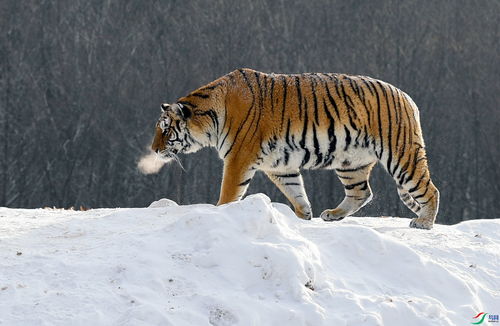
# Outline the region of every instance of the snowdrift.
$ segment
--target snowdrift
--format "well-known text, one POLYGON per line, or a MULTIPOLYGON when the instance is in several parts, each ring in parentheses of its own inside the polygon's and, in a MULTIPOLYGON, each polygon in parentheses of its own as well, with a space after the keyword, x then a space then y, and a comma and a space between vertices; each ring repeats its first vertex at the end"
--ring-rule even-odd
POLYGON ((201 205, 180 206, 166 198, 154 203, 148 208, 118 209, 102 209, 86 211, 0 209, 0 325, 316 325, 468 325, 479 312, 500 313, 500 220, 474 220, 451 226, 436 225, 432 231, 408 229, 409 219, 352 217, 339 222, 327 223, 317 219, 306 221, 298 219, 286 205, 273 203, 265 195, 248 196, 244 201, 221 206, 201 205))

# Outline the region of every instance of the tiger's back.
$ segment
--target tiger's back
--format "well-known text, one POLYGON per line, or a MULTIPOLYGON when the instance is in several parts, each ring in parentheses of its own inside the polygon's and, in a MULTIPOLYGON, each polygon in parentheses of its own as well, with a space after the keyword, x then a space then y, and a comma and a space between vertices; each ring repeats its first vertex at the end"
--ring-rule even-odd
MULTIPOLYGON (((359 154, 375 155, 379 159, 393 161, 400 148, 403 142, 419 141, 423 146, 422 138, 412 139, 421 134, 419 124, 415 118, 418 114, 417 108, 409 100, 408 96, 396 88, 386 83, 366 77, 334 74, 313 74, 291 75, 266 74, 242 69, 240 76, 233 76, 240 97, 247 98, 246 102, 229 112, 239 125, 247 124, 247 131, 253 125, 258 126, 253 132, 246 135, 234 135, 233 141, 245 143, 246 146, 252 145, 254 139, 259 139, 258 143, 264 143, 263 150, 267 153, 279 152, 274 162, 266 161, 268 168, 282 169, 287 167, 298 168, 339 168, 349 166, 356 163, 346 158, 351 156, 354 161, 362 159, 359 154)), ((228 156, 234 147, 223 155, 228 156)), ((225 132, 231 132, 228 127, 225 132)))
POLYGON ((205 125, 213 131, 212 140, 209 145, 214 146, 224 161, 224 177, 219 204, 240 199, 257 169, 265 172, 291 202, 300 217, 310 218, 312 214, 299 169, 334 169, 345 188, 346 196, 338 208, 322 212, 321 217, 325 220, 338 220, 352 214, 368 202, 372 196, 368 181, 370 171, 376 162, 380 162, 397 183, 400 196, 404 203, 420 217, 413 220, 411 226, 425 228, 432 228, 438 208, 439 193, 432 183, 429 174, 417 107, 408 95, 390 84, 368 77, 317 73, 293 75, 263 73, 248 69, 241 69, 232 72, 180 99, 177 103, 194 111, 193 120, 199 117, 198 125, 205 125))

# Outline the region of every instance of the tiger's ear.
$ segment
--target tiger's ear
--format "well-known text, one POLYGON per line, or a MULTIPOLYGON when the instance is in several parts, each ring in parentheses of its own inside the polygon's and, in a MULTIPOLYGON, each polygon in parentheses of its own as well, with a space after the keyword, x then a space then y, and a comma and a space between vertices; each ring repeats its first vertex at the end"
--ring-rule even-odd
POLYGON ((170 109, 170 104, 166 103, 162 103, 161 106, 162 112, 164 112, 168 111, 169 107, 170 109))
POLYGON ((189 118, 192 114, 191 109, 184 105, 179 103, 178 105, 180 114, 183 119, 185 120, 189 118))
POLYGON ((172 104, 172 105, 165 103, 161 105, 162 111, 165 112, 169 111, 173 113, 181 119, 185 120, 189 118, 192 114, 191 109, 184 105, 180 103, 172 104))

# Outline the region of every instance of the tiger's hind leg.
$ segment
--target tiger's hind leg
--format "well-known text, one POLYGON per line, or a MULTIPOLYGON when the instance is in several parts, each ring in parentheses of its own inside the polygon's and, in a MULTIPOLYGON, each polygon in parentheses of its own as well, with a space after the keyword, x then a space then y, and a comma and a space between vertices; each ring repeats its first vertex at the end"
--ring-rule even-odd
POLYGON ((418 218, 414 218, 410 223, 410 227, 415 228, 431 229, 433 227, 437 214, 439 207, 439 192, 437 188, 436 188, 431 181, 423 192, 419 195, 415 195, 413 198, 420 204, 422 208, 418 214, 418 218))
POLYGON ((430 229, 433 227, 439 207, 439 192, 432 182, 427 170, 422 177, 418 181, 408 182, 404 187, 408 192, 412 199, 419 205, 420 209, 412 209, 419 217, 412 219, 409 226, 413 228, 430 229))
POLYGON ((427 161, 425 156, 425 152, 422 148, 416 151, 413 165, 409 168, 403 168, 394 174, 393 176, 398 185, 398 190, 401 200, 414 212, 419 216, 410 222, 410 227, 414 228, 429 229, 433 227, 439 207, 439 192, 432 182, 428 168, 427 161))
POLYGON ((301 218, 308 220, 312 218, 312 213, 311 206, 304 188, 302 177, 298 170, 293 172, 285 173, 265 172, 269 178, 280 190, 284 194, 294 207, 296 215, 301 218))
POLYGON ((420 204, 415 200, 413 198, 405 189, 400 186, 398 186, 397 190, 400 198, 403 203, 411 210, 416 214, 418 215, 418 214, 421 209, 420 204))
POLYGON ((369 202, 370 202, 373 197, 369 184, 369 179, 370 173, 375 163, 375 161, 366 165, 350 169, 336 169, 337 174, 345 189, 345 197, 338 207, 334 209, 326 210, 319 216, 326 221, 333 221, 340 220, 347 216, 353 214, 369 202))

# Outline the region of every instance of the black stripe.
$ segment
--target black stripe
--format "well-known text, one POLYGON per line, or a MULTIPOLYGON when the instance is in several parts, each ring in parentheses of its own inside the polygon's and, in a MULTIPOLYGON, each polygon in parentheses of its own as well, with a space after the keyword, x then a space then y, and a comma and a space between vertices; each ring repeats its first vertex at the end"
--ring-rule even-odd
MULTIPOLYGON (((235 136, 231 145, 227 152, 225 153, 224 158, 226 158, 228 154, 232 151, 233 148, 236 143, 237 138, 243 127, 246 123, 249 117, 253 110, 252 109, 254 105, 255 97, 254 92, 250 83, 243 69, 239 69, 241 70, 238 70, 242 75, 247 84, 247 85, 249 89, 252 94, 252 102, 247 114, 245 118, 239 127, 235 134, 235 136)), ((247 136, 245 135, 244 139, 247 136)), ((255 113, 254 116, 255 118, 255 113)), ((248 129, 247 132, 248 134, 248 129)))
POLYGON ((262 102, 262 106, 266 100, 267 98, 268 100, 268 94, 267 77, 268 79, 267 74, 263 74, 262 77, 263 81, 262 82, 262 87, 258 82, 260 89, 261 87, 261 96, 263 97, 262 102))
POLYGON ((197 93, 193 93, 189 95, 192 96, 199 97, 205 99, 206 99, 210 97, 209 95, 196 92, 197 93))
POLYGON ((263 164, 264 158, 262 156, 258 156, 257 159, 257 161, 261 161, 256 163, 258 164, 259 166, 262 162, 263 164))
POLYGON ((188 101, 181 101, 177 102, 177 103, 189 106, 193 108, 194 108, 198 107, 194 104, 188 101))
POLYGON ((244 186, 249 184, 251 180, 251 178, 248 179, 239 184, 238 186, 244 186))
POLYGON ((330 145, 328 151, 329 153, 333 153, 335 151, 336 147, 335 123, 335 121, 328 108, 325 101, 323 101, 323 105, 324 111, 329 121, 328 132, 329 139, 330 145))
POLYGON ((227 132, 223 138, 221 144, 219 146, 219 150, 221 150, 231 130, 231 127, 232 119, 229 123, 228 127, 228 131, 227 132))
POLYGON ((288 165, 289 157, 289 153, 287 149, 285 147, 284 152, 284 164, 285 166, 288 165))
POLYGON ((367 148, 369 145, 369 135, 367 130, 367 126, 365 125, 363 129, 364 133, 363 143, 362 146, 363 147, 367 148))
POLYGON ((283 185, 289 186, 293 186, 291 185, 295 186, 299 186, 302 184, 298 183, 291 182, 289 183, 283 183, 283 185))
POLYGON ((378 81, 377 82, 382 90, 385 99, 387 111, 388 125, 388 157, 386 167, 387 165, 387 171, 392 175, 390 171, 391 167, 392 159, 392 124, 391 111, 390 107, 386 88, 378 81))
MULTIPOLYGON (((411 119, 406 106, 407 102, 406 102, 403 97, 403 108, 407 121, 408 122, 403 124, 404 132, 404 137, 403 148, 402 150, 403 156, 406 152, 406 145, 411 143, 411 127, 412 129, 411 119), (408 126, 408 128, 405 127, 408 126)), ((404 165, 404 170, 402 169, 398 176, 398 178, 400 182, 400 184, 402 184, 406 183, 402 177, 403 173, 407 174, 407 170, 409 166, 410 162, 409 163, 410 158, 409 156, 404 165)))
MULTIPOLYGON (((269 149, 270 152, 274 151, 276 149, 277 145, 277 139, 275 135, 272 139, 268 140, 267 145, 269 149)), ((262 149, 262 146, 261 147, 262 149)))
POLYGON ((377 155, 377 156, 380 160, 383 154, 383 141, 382 128, 380 110, 380 98, 377 90, 375 86, 370 80, 369 83, 371 83, 374 89, 376 95, 377 105, 377 109, 376 107, 378 119, 378 126, 380 145, 380 154, 377 155))
POLYGON ((400 172, 397 177, 397 178, 399 181, 399 185, 401 185, 401 187, 404 183, 404 179, 408 173, 409 161, 406 161, 401 168, 400 172))
POLYGON ((197 90, 199 91, 208 90, 212 90, 218 87, 224 83, 222 81, 218 83, 217 84, 205 86, 197 90))
POLYGON ((348 76, 346 74, 344 77, 345 80, 349 80, 348 81, 351 88, 358 97, 361 98, 360 92, 358 86, 357 86, 355 81, 348 76))
POLYGON ((323 156, 320 150, 320 147, 319 142, 317 138, 316 130, 316 126, 313 122, 313 135, 314 151, 316 158, 315 166, 317 166, 321 163, 323 158, 321 157, 323 156))
MULTIPOLYGON (((250 132, 251 134, 251 139, 252 139, 258 134, 255 132, 251 132, 252 127, 255 127, 255 131, 257 131, 259 123, 261 112, 262 111, 258 104, 254 106, 255 102, 255 94, 256 92, 252 86, 251 82, 250 82, 245 73, 245 75, 244 76, 248 86, 253 96, 252 99, 252 104, 250 108, 249 107, 249 111, 254 113, 253 114, 252 119, 248 128, 243 136, 243 137, 239 145, 238 152, 234 155, 238 155, 241 150, 242 150, 244 141, 248 135, 250 132), (256 123, 256 118, 258 114, 257 122, 256 123)), ((243 122, 246 123, 246 120, 243 122)), ((259 89, 257 90, 260 90, 260 86, 259 89)))
POLYGON ((280 163, 282 158, 280 156, 272 165, 273 168, 277 168, 275 167, 279 166, 280 163))
MULTIPOLYGON (((416 153, 412 153, 410 154, 413 159, 414 160, 408 160, 413 162, 412 167, 412 169, 407 170, 407 175, 403 183, 405 184, 412 180, 416 172, 416 161, 417 157, 416 153), (409 172, 409 175, 408 173, 409 172)), ((411 162, 407 162, 410 164, 411 164, 411 162)))
POLYGON ((394 87, 390 87, 391 91, 391 95, 393 100, 394 110, 395 115, 396 125, 399 125, 400 123, 400 106, 399 93, 399 89, 398 89, 394 87), (396 100, 397 98, 397 102, 396 104, 396 100))
POLYGON ((305 109, 304 124, 302 132, 301 139, 299 142, 300 147, 305 151, 304 157, 301 166, 305 166, 309 161, 310 157, 310 153, 308 149, 306 148, 305 144, 307 135, 308 119, 308 110, 307 99, 305 102, 305 109))
POLYGON ((297 93, 298 100, 299 118, 302 114, 302 100, 301 87, 300 80, 298 76, 295 76, 295 82, 297 93))
POLYGON ((227 111, 227 107, 225 105, 224 108, 224 116, 222 120, 223 120, 223 124, 221 130, 223 132, 225 130, 226 124, 228 121, 227 111))
MULTIPOLYGON (((262 95, 263 87, 261 86, 260 79, 261 75, 257 72, 255 72, 254 75, 256 79, 257 84, 259 93, 260 109, 264 108, 263 107, 263 93, 262 95)), ((266 75, 262 76, 265 77, 265 76, 266 75)), ((264 84, 265 86, 265 81, 264 84)))
POLYGON ((371 88, 369 83, 363 78, 361 78, 361 79, 368 89, 372 95, 372 96, 375 95, 372 89, 371 88))
MULTIPOLYGON (((400 152, 401 154, 396 164, 396 168, 395 169, 398 167, 400 167, 400 172, 397 177, 398 181, 401 186, 402 183, 401 176, 404 171, 402 166, 401 168, 401 162, 404 157, 406 153, 405 151, 406 147, 406 138, 407 134, 406 130, 406 126, 403 124, 402 128, 403 130, 403 136, 402 134, 403 142, 403 146, 400 152)), ((396 169, 394 172, 395 173, 396 169)))
POLYGON ((306 165, 309 162, 310 158, 310 153, 308 149, 304 149, 305 152, 304 157, 301 164, 302 167, 306 165))
POLYGON ((346 94, 344 86, 342 81, 340 80, 336 80, 335 87, 336 93, 339 98, 339 100, 342 96, 344 103, 345 108, 346 106, 346 111, 349 122, 349 124, 353 130, 357 130, 357 126, 355 124, 351 113, 354 113, 355 117, 356 118, 357 118, 357 114, 353 108, 352 101, 348 95, 346 94), (341 90, 343 95, 341 96, 340 92, 341 90), (339 89, 339 82, 340 84, 340 91, 339 89))
POLYGON ((291 173, 287 174, 272 174, 276 177, 280 178, 284 178, 299 177, 300 175, 300 173, 291 173))
POLYGON ((281 118, 281 128, 282 130, 284 119, 284 115, 286 107, 287 88, 287 86, 286 77, 282 76, 283 90, 283 102, 281 118))
POLYGON ((334 169, 338 172, 354 172, 364 169, 372 164, 373 163, 370 163, 362 166, 356 167, 358 168, 344 169, 334 169))
POLYGON ((403 152, 399 151, 400 142, 401 134, 401 129, 402 123, 400 119, 399 113, 401 108, 399 97, 399 91, 397 91, 397 104, 393 93, 393 96, 392 94, 394 106, 396 114, 396 123, 397 127, 396 136, 395 152, 396 162, 392 171, 391 175, 394 175, 399 165, 400 159, 401 154, 405 152, 403 152))
MULTIPOLYGON (((368 126, 371 126, 371 113, 367 106, 366 98, 365 93, 363 86, 363 85, 360 84, 359 86, 359 90, 360 90, 362 98, 361 98, 363 106, 364 106, 367 117, 367 122, 368 126)), ((371 104, 370 107, 371 109, 371 104)), ((368 102, 369 104, 369 101, 368 102)))
POLYGON ((343 96, 344 102, 348 110, 349 116, 351 120, 351 113, 355 114, 354 115, 354 118, 357 119, 357 113, 354 108, 354 105, 350 96, 348 95, 347 94, 345 90, 344 84, 342 81, 340 84, 343 96))
MULTIPOLYGON (((328 132, 329 142, 329 146, 327 154, 321 167, 324 167, 330 165, 334 158, 334 153, 336 149, 336 145, 337 141, 335 133, 335 122, 333 117, 330 112, 326 103, 325 99, 323 97, 323 108, 326 115, 329 121, 328 132)), ((325 83, 325 87, 326 89, 326 85, 325 83)))
POLYGON ((429 189, 428 184, 429 186, 430 180, 430 178, 429 178, 425 186, 425 190, 426 189, 424 193, 420 195, 412 197, 415 199, 413 200, 416 200, 425 196, 427 193, 429 189))
POLYGON ((420 184, 426 175, 424 172, 414 187, 408 190, 409 193, 413 193, 413 192, 417 191, 420 185, 420 184))
POLYGON ((346 76, 345 78, 349 80, 350 85, 356 95, 360 100, 360 101, 363 105, 365 112, 367 116, 368 124, 370 124, 370 117, 368 109, 366 106, 364 89, 363 91, 362 85, 358 84, 358 81, 353 79, 346 76))
MULTIPOLYGON (((348 185, 344 185, 345 189, 350 190, 354 189, 356 187, 361 185, 365 185, 365 186, 367 185, 367 181, 362 181, 360 182, 348 185)), ((366 190, 366 186, 365 188, 359 190, 366 190)))
POLYGON ((412 180, 415 175, 416 172, 419 159, 418 157, 419 149, 417 149, 413 154, 413 168, 412 170, 406 179, 404 183, 406 183, 405 184, 411 180, 412 180))
POLYGON ((345 143, 346 141, 344 151, 347 151, 351 141, 351 138, 350 133, 347 127, 347 126, 344 125, 345 132, 346 134, 345 139, 345 143))
POLYGON ((331 94, 327 83, 325 81, 325 87, 327 92, 327 96, 330 102, 334 109, 338 120, 340 121, 340 115, 338 107, 334 99, 331 94))
POLYGON ((254 123, 255 128, 255 132, 253 133, 251 138, 253 138, 257 133, 257 131, 259 127, 262 114, 264 107, 264 101, 262 93, 263 89, 260 83, 260 76, 258 72, 256 72, 254 73, 258 87, 259 93, 259 100, 260 104, 257 111, 258 111, 258 117, 256 123, 254 123))
POLYGON ((417 202, 422 206, 424 206, 428 204, 432 199, 432 197, 427 200, 428 201, 422 202, 417 202))
POLYGON ((356 149, 359 145, 359 138, 361 135, 361 130, 356 130, 357 134, 355 139, 354 146, 356 149))
POLYGON ((275 78, 273 77, 271 77, 271 83, 270 96, 271 106, 271 110, 274 114, 274 90, 275 78))
POLYGON ((339 178, 349 180, 354 178, 350 176, 345 176, 337 175, 339 178))
POLYGON ((210 109, 210 110, 205 111, 197 110, 193 113, 196 115, 201 116, 208 115, 211 119, 215 129, 216 129, 216 133, 218 137, 219 133, 219 123, 217 114, 215 111, 210 109))
MULTIPOLYGON (((367 102, 369 109, 369 125, 372 130, 374 126, 372 122, 375 117, 374 116, 376 112, 376 110, 374 110, 372 104, 372 100, 374 93, 370 86, 370 84, 365 80, 362 81, 366 84, 365 85, 369 90, 372 95, 368 101, 367 102)), ((374 144, 374 139, 373 142, 374 144)))
POLYGON ((316 124, 318 124, 319 126, 318 113, 318 103, 316 93, 315 84, 315 80, 312 78, 310 79, 311 83, 311 88, 313 96, 314 110, 314 116, 316 124))
POLYGON ((294 145, 290 140, 290 126, 291 122, 289 118, 287 122, 287 127, 286 131, 285 138, 287 144, 292 150, 294 149, 294 145))

